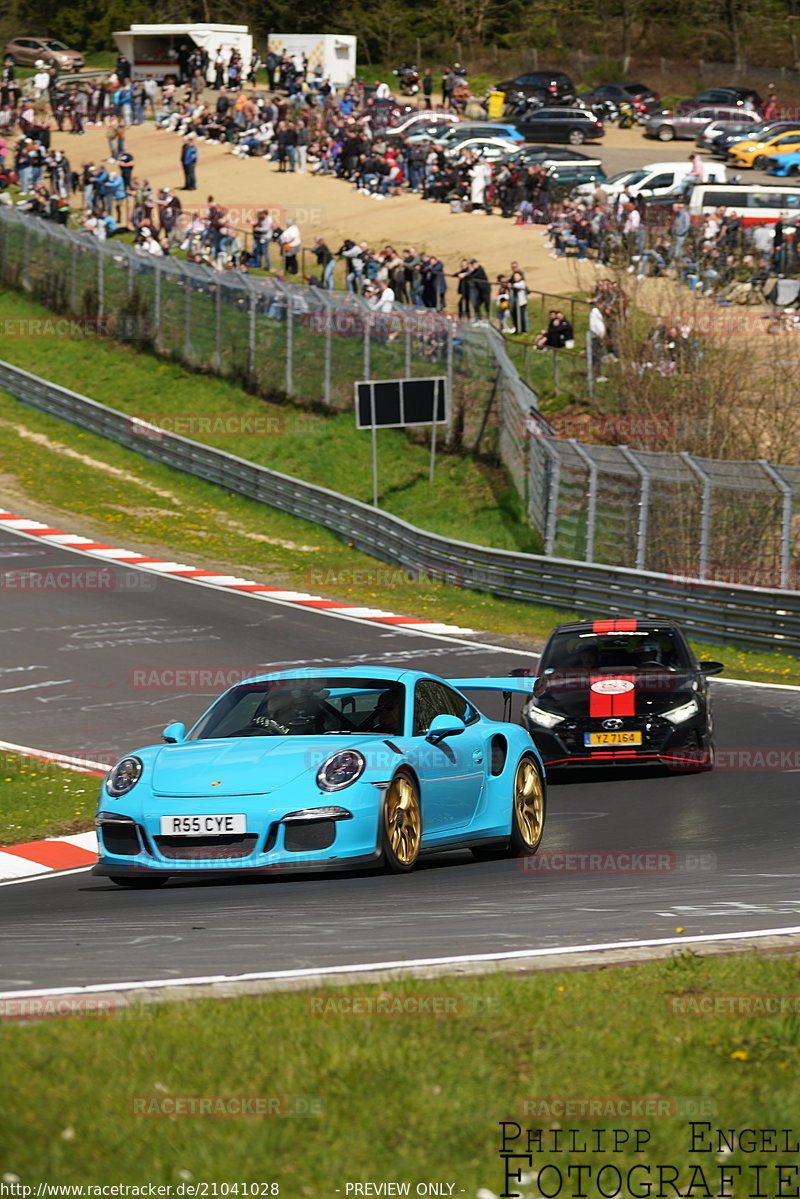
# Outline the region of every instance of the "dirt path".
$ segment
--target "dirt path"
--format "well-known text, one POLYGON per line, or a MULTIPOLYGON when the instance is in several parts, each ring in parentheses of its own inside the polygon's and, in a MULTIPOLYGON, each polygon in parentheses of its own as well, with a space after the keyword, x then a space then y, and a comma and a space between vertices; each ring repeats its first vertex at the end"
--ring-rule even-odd
MULTIPOLYGON (((325 236, 334 252, 347 236, 378 248, 391 243, 401 252, 407 245, 438 254, 451 272, 464 256, 478 258, 491 278, 509 270, 512 260, 520 263, 531 289, 561 294, 592 286, 599 272, 589 265, 578 274, 573 261, 552 259, 540 226, 515 226, 514 221, 482 213, 452 214, 448 205, 424 201, 417 195, 405 194, 380 201, 356 192, 348 182, 330 177, 278 173, 276 164, 266 159, 242 160, 230 154, 229 147, 200 141, 196 193, 178 192, 185 207, 203 207, 209 194, 236 213, 246 229, 258 209, 269 207, 295 214, 305 245, 310 246, 317 235, 325 236)), ((157 130, 150 123, 129 129, 125 145, 135 156, 134 176, 149 179, 151 185, 181 189, 183 178, 179 160, 182 140, 173 133, 157 130)), ((66 152, 74 169, 86 161, 98 163, 106 159, 108 152, 104 130, 91 128, 82 136, 54 133, 53 144, 66 152)), ((641 144, 639 132, 612 130, 602 146, 641 144)), ((455 289, 451 280, 448 299, 453 301, 455 289)))

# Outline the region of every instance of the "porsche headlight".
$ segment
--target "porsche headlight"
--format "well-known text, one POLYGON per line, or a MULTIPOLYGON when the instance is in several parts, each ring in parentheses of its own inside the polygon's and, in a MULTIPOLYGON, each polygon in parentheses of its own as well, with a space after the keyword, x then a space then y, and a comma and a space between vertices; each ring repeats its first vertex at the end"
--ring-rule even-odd
POLYGON ((534 723, 544 728, 552 728, 564 720, 564 717, 541 708, 531 700, 523 709, 525 715, 534 723))
POLYGON ((699 710, 699 706, 695 698, 683 704, 663 713, 664 718, 676 725, 686 721, 696 714, 699 710))
POLYGON ((366 766, 365 758, 359 751, 347 749, 333 754, 321 766, 317 774, 317 782, 320 788, 327 791, 338 791, 350 785, 360 777, 366 766))
POLYGON ((105 781, 105 788, 109 796, 116 798, 125 794, 133 788, 141 776, 143 769, 142 762, 137 757, 127 756, 116 763, 109 773, 105 781))

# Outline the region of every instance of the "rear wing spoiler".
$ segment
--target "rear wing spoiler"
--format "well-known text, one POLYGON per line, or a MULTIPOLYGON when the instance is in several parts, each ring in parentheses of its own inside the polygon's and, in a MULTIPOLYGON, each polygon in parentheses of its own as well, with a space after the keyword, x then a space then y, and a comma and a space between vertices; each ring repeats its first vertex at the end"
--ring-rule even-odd
POLYGON ((483 678, 450 678, 445 681, 461 691, 477 691, 506 693, 517 692, 529 695, 533 693, 537 675, 532 673, 528 675, 522 675, 505 677, 483 678))

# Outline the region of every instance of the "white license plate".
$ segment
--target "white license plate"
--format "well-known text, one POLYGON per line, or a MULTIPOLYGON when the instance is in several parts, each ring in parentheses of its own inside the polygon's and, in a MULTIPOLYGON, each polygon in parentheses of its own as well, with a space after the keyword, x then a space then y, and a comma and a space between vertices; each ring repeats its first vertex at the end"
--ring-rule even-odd
POLYGON ((162 836, 204 836, 234 834, 244 834, 247 830, 247 819, 245 814, 206 814, 202 815, 176 815, 162 816, 160 820, 160 832, 162 836))

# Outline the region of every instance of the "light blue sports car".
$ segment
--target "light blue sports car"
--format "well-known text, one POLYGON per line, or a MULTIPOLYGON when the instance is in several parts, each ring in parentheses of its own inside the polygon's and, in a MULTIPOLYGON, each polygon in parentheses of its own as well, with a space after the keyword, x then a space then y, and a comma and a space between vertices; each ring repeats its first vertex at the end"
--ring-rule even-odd
POLYGON ((794 153, 775 154, 769 156, 772 165, 766 173, 777 176, 790 176, 800 174, 800 153, 794 153))
POLYGON ((545 779, 541 758, 528 732, 519 725, 487 719, 465 696, 464 690, 504 692, 509 712, 512 692, 532 693, 532 677, 446 680, 416 671, 366 668, 271 673, 244 681, 223 693, 187 734, 184 724, 171 724, 163 733, 164 744, 146 747, 120 759, 104 780, 96 821, 100 856, 93 872, 128 887, 157 887, 168 879, 238 872, 261 873, 384 866, 394 872, 411 871, 421 854, 468 847, 476 857, 533 854, 541 842, 545 817, 545 779))

